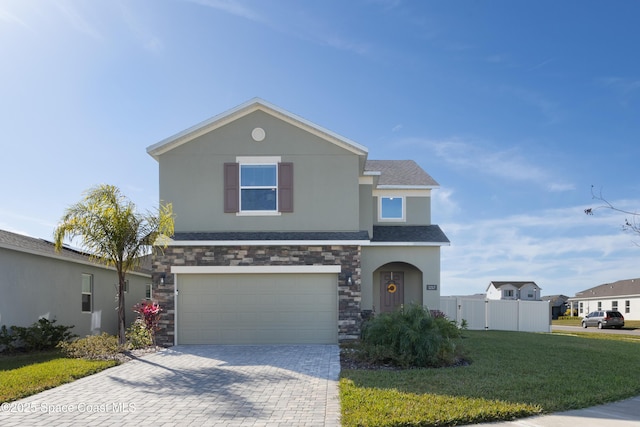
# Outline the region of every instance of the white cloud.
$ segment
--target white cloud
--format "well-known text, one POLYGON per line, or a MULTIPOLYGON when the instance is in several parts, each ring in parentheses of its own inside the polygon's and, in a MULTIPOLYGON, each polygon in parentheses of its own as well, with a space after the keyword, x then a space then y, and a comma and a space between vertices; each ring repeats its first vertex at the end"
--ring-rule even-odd
POLYGON ((549 99, 538 92, 518 87, 504 86, 500 89, 504 93, 513 96, 526 105, 532 106, 540 112, 546 119, 546 124, 554 124, 560 122, 564 119, 564 113, 560 108, 557 103, 549 99))
POLYGON ((264 22, 265 20, 256 10, 248 7, 236 0, 185 0, 185 1, 216 9, 248 20, 259 22, 264 22))
MULTIPOLYGON (((441 224, 443 229, 452 242, 451 246, 442 248, 442 295, 451 295, 483 293, 491 280, 532 280, 542 287, 545 295, 562 293, 571 297, 577 292, 600 284, 622 279, 640 277, 640 271, 637 267, 640 249, 634 242, 638 236, 621 231, 621 215, 607 210, 590 217, 584 214, 584 205, 564 208, 534 212, 527 215, 516 215, 488 220, 441 224)), ((634 204, 640 207, 640 200, 615 202, 619 204, 634 204)))
POLYGON ((575 190, 575 185, 570 183, 557 183, 553 182, 548 185, 548 187, 549 191, 554 192, 561 192, 575 190))
POLYGON ((140 42, 143 48, 154 53, 158 53, 164 50, 164 45, 161 39, 150 31, 146 26, 142 24, 125 4, 121 4, 120 8, 123 18, 129 29, 140 42))
POLYGON ((530 182, 546 188, 550 191, 567 191, 573 189, 573 185, 569 183, 558 182, 553 172, 543 168, 528 160, 526 156, 517 148, 511 148, 506 150, 492 151, 485 148, 481 142, 468 141, 460 138, 452 138, 444 140, 433 140, 417 138, 410 138, 396 142, 401 145, 417 146, 432 151, 437 157, 459 170, 472 171, 479 174, 491 176, 511 181, 530 182))
POLYGON ((23 20, 19 18, 16 14, 12 13, 5 9, 0 9, 0 21, 4 21, 4 22, 17 24, 27 29, 31 30, 30 26, 23 20))
POLYGON ((93 25, 73 6, 67 1, 59 1, 54 3, 74 29, 91 37, 98 40, 102 40, 103 38, 97 27, 93 25))
MULTIPOLYGON (((310 18, 304 14, 297 14, 293 20, 289 16, 293 11, 287 9, 287 17, 277 16, 274 8, 269 9, 269 14, 260 11, 255 7, 248 7, 243 2, 236 0, 183 0, 208 7, 255 22, 263 24, 272 30, 322 46, 326 46, 344 51, 354 52, 359 55, 367 54, 371 49, 369 44, 357 41, 343 34, 335 27, 327 26, 325 22, 316 17, 310 18)), ((255 5, 259 3, 251 3, 255 5)))
POLYGON ((432 204, 432 211, 437 213, 439 217, 446 218, 451 217, 460 212, 460 208, 458 204, 453 198, 454 190, 449 188, 443 188, 441 187, 431 192, 432 204))

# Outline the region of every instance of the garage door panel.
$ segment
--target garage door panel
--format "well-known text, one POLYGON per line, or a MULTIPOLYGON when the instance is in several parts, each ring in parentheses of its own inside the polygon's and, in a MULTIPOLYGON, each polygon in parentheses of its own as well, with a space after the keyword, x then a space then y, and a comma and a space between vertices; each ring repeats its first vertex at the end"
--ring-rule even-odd
POLYGON ((335 274, 312 274, 218 274, 178 275, 177 325, 178 343, 183 344, 246 344, 337 343, 337 278, 335 274))

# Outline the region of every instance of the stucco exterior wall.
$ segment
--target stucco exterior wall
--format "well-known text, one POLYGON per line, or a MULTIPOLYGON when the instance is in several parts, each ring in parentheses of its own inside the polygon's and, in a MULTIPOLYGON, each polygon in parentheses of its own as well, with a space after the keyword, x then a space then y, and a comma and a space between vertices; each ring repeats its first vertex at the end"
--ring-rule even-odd
POLYGON ((359 156, 349 151, 262 112, 257 111, 175 148, 159 156, 160 180, 160 200, 173 203, 176 232, 225 231, 358 231, 360 218, 358 193, 359 156), (282 162, 292 162, 294 169, 294 212, 271 216, 239 216, 233 213, 224 213, 223 165, 227 162, 236 162, 237 156, 279 156, 282 162), (251 133, 255 127, 262 127, 266 133, 266 138, 259 142, 252 140, 251 133))
MULTIPOLYGON (((379 196, 373 196, 373 212, 372 217, 375 225, 388 225, 391 223, 399 223, 403 225, 431 225, 431 198, 428 196, 423 196, 419 197, 414 195, 405 197, 405 221, 400 222, 394 221, 388 221, 380 220, 379 213, 379 196)), ((384 193, 391 195, 395 193, 391 190, 385 190, 384 193)), ((415 194, 416 192, 412 190, 411 194, 415 194)), ((398 191, 397 194, 403 194, 402 192, 398 191)), ((423 193, 428 193, 428 191, 423 191, 423 193)), ((381 193, 379 190, 375 193, 381 193)))
MULTIPOLYGON (((71 332, 79 336, 83 336, 105 332, 117 334, 116 288, 117 276, 115 271, 91 264, 83 264, 22 252, 0 248, 0 287, 2 294, 0 301, 0 325, 29 326, 42 317, 52 320, 56 319, 58 325, 75 325, 71 332), (93 275, 93 313, 83 313, 81 303, 82 273, 93 275)), ((131 274, 127 277, 129 281, 129 292, 125 294, 125 313, 128 325, 137 317, 130 308, 145 297, 145 285, 151 282, 151 277, 131 274)))

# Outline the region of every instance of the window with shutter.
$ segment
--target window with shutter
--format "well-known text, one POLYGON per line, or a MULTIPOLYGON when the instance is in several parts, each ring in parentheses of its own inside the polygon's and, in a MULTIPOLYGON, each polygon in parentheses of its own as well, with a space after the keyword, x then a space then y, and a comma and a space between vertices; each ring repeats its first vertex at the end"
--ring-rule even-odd
POLYGON ((261 162, 261 158, 251 158, 251 161, 242 161, 238 163, 224 163, 224 209, 225 213, 263 214, 283 212, 293 212, 293 164, 289 162, 279 162, 273 163, 261 162))

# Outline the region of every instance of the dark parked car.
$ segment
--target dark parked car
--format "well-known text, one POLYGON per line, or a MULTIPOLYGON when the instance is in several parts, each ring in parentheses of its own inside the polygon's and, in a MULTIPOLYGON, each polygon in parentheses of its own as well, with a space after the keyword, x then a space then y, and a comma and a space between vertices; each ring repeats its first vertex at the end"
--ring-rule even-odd
POLYGON ((619 329, 624 326, 624 317, 619 311, 603 310, 592 312, 582 319, 582 325, 585 329, 589 326, 596 326, 600 329, 610 327, 614 327, 619 329))

